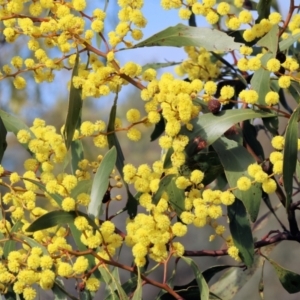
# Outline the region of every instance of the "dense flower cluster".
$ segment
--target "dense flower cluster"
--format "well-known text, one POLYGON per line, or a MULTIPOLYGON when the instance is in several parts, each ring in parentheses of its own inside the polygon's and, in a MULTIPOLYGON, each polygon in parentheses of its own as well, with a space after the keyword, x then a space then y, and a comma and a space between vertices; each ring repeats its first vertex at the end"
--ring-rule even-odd
MULTIPOLYGON (((295 58, 287 56, 282 59, 267 49, 262 48, 260 52, 253 46, 242 45, 239 51, 231 51, 235 66, 242 75, 263 70, 275 76, 279 89, 269 87, 263 96, 249 84, 239 91, 229 83, 219 88, 218 81, 223 75, 224 63, 213 55, 222 57, 224 53, 207 51, 204 47, 186 46, 187 59, 174 68, 176 75, 166 72, 159 76, 155 68, 145 68, 131 60, 121 65, 115 56, 120 45, 131 48, 134 41, 141 41, 147 21, 142 11, 144 0, 119 0, 118 23, 106 38, 103 33, 104 26, 107 16, 104 10, 95 8, 89 17, 85 12, 88 0, 61 1, 47 0, 32 1, 14 0, 2 0, 0 10, 0 18, 4 27, 2 31, 6 41, 12 43, 22 36, 32 54, 31 58, 13 57, 9 63, 1 67, 0 80, 11 78, 16 89, 26 89, 25 71, 32 73, 36 83, 52 82, 56 72, 65 69, 76 69, 76 74, 71 78, 70 87, 80 91, 83 100, 89 97, 97 98, 121 91, 122 87, 130 83, 141 89, 140 96, 144 103, 145 115, 134 106, 126 112, 127 127, 123 127, 121 120, 116 117, 113 132, 107 132, 108 125, 102 120, 94 122, 87 120, 82 122, 74 132, 73 142, 91 138, 97 148, 108 148, 108 135, 125 130, 129 139, 136 142, 141 139, 141 131, 136 128, 138 124, 156 125, 163 119, 165 128, 158 140, 163 155, 150 165, 143 163, 136 167, 127 160, 123 168, 122 178, 113 171, 109 176, 108 200, 122 200, 122 196, 111 197, 109 193, 112 188, 132 187, 137 193, 135 197, 141 209, 134 218, 126 220, 126 232, 121 232, 107 215, 105 221, 97 219, 92 220, 86 215, 91 199, 91 183, 103 158, 100 154, 95 160, 81 159, 73 171, 65 169, 70 159, 64 136, 64 125, 60 131, 40 118, 35 119, 31 127, 18 130, 16 134, 18 142, 29 152, 30 157, 24 161, 24 173, 10 172, 0 165, 0 184, 7 189, 1 200, 2 218, 0 222, 0 230, 2 241, 14 240, 20 247, 5 254, 8 258, 0 262, 0 292, 5 294, 11 286, 15 294, 22 294, 25 300, 34 300, 37 294, 34 285, 46 290, 53 288, 57 277, 76 278, 88 291, 95 292, 100 288, 100 281, 92 274, 96 269, 100 270, 113 261, 118 249, 124 244, 131 248, 135 266, 144 267, 148 258, 162 265, 172 256, 181 258, 186 250, 180 238, 187 234, 189 226, 201 228, 207 225, 213 229, 210 242, 218 236, 225 241, 228 255, 237 261, 241 260, 238 249, 223 223, 226 218, 226 207, 235 204, 235 191, 247 193, 253 184, 259 184, 266 194, 274 193, 278 187, 277 177, 282 177, 285 139, 282 135, 273 136, 271 143, 274 149, 265 161, 249 165, 244 175, 237 180, 236 185, 220 190, 204 184, 206 172, 196 168, 187 175, 181 171, 188 159, 186 149, 191 141, 189 135, 182 134, 182 127, 187 132, 192 132, 194 118, 198 118, 212 99, 222 106, 231 102, 252 108, 262 104, 268 109, 283 113, 276 108, 280 101, 279 87, 287 90, 294 82, 298 82, 299 63, 295 58), (72 225, 56 226, 32 232, 25 231, 32 222, 51 211, 67 213, 74 218, 72 225), (174 194, 160 188, 165 179, 184 199, 182 207, 174 206, 174 194), (75 230, 78 234, 77 242, 87 251, 81 254, 73 249, 69 237, 73 236, 75 230), (107 51, 103 52, 93 46, 94 36, 100 36, 107 51), (45 49, 56 48, 61 56, 52 58, 45 49), (88 63, 80 62, 80 53, 89 51, 88 63), (165 165, 166 153, 170 154, 170 167, 165 165)), ((276 11, 256 22, 251 11, 243 8, 243 0, 234 0, 232 5, 224 1, 208 0, 161 0, 161 5, 164 10, 177 9, 180 19, 188 20, 192 14, 205 17, 208 24, 227 30, 245 29, 242 34, 245 41, 250 43, 262 37, 283 21, 281 15, 276 11)), ((287 30, 279 37, 285 39, 300 32, 300 15, 296 14, 292 18, 287 30)), ((5 248, 1 241, 0 256, 4 256, 5 248)))

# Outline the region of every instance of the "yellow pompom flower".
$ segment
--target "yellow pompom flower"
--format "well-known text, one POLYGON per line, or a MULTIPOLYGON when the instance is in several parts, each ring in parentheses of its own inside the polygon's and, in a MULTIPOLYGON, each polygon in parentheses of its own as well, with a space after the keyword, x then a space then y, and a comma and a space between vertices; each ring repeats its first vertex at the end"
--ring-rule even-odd
POLYGON ((248 177, 242 176, 242 177, 238 179, 237 184, 237 188, 242 191, 246 191, 250 189, 251 185, 251 181, 248 177))
POLYGON ((249 69, 248 66, 248 59, 243 57, 244 58, 240 58, 238 61, 237 66, 241 71, 247 71, 249 69))
POLYGON ((258 93, 254 90, 242 90, 244 91, 240 92, 239 96, 241 99, 243 101, 249 104, 253 104, 257 103, 259 96, 258 98, 258 93))
POLYGON ((86 0, 72 0, 73 8, 77 11, 83 11, 86 7, 86 0))
POLYGON ((237 247, 233 246, 232 246, 228 248, 228 255, 234 259, 238 261, 240 261, 239 255, 239 251, 237 247))
POLYGON ((241 24, 240 20, 236 17, 233 17, 228 20, 226 20, 226 26, 230 29, 235 30, 240 29, 238 28, 242 25, 241 24))
POLYGON ((126 116, 127 120, 132 123, 136 122, 140 120, 140 111, 137 109, 131 109, 127 111, 126 116))
POLYGON ((183 224, 180 222, 176 222, 172 227, 172 231, 174 235, 180 237, 184 236, 187 232, 187 226, 183 224))
POLYGON ((217 8, 217 10, 218 14, 223 15, 225 15, 229 13, 230 9, 230 5, 228 3, 224 2, 220 2, 217 8))
POLYGON ((93 134, 95 130, 95 126, 92 122, 88 121, 84 121, 84 123, 83 121, 80 127, 80 130, 81 134, 85 136, 89 136, 93 135, 93 134))
POLYGON ((224 86, 223 86, 220 93, 221 97, 221 99, 226 100, 227 100, 231 99, 234 95, 235 92, 233 87, 228 85, 224 86))
POLYGON ((26 81, 23 77, 19 76, 16 76, 13 82, 14 85, 16 89, 24 89, 26 86, 26 81))
POLYGON ((194 172, 193 170, 190 176, 190 181, 195 184, 197 184, 201 183, 204 177, 204 173, 202 171, 198 170, 194 170, 194 172))
POLYGON ((181 213, 180 218, 182 221, 183 222, 186 224, 192 224, 194 220, 195 216, 194 214, 190 212, 185 211, 181 213))
POLYGON ((86 289, 89 291, 96 292, 100 287, 100 282, 97 278, 91 277, 87 279, 86 284, 86 289))
POLYGON ((242 55, 251 55, 251 54, 253 51, 254 50, 250 47, 244 45, 242 46, 241 46, 239 50, 242 55))
POLYGON ((176 186, 180 189, 185 189, 192 184, 188 179, 183 176, 178 176, 180 177, 177 177, 175 182, 176 186))
POLYGON ((215 94, 217 90, 217 86, 215 82, 211 81, 207 81, 204 86, 204 89, 206 93, 210 95, 214 95, 215 94))
POLYGON ((259 165, 256 163, 252 164, 250 164, 247 169, 248 173, 251 177, 255 177, 255 174, 260 171, 262 171, 262 169, 261 165, 259 165))
POLYGON ((256 37, 255 33, 251 30, 253 29, 246 29, 243 34, 243 37, 246 42, 250 42, 254 40, 256 37))
POLYGON ((68 212, 71 211, 75 210, 76 204, 75 200, 74 199, 70 197, 66 197, 62 202, 62 208, 63 210, 68 212))
POLYGON ((17 135, 17 139, 20 143, 24 144, 28 143, 31 137, 30 132, 26 131, 28 130, 22 129, 18 131, 17 135))
POLYGON ((219 15, 213 11, 211 10, 206 16, 206 20, 208 23, 212 25, 217 23, 219 20, 219 15))
POLYGON ((36 297, 36 290, 34 288, 30 287, 25 287, 23 291, 23 296, 25 300, 34 300, 36 297))
POLYGON ((266 64, 267 69, 271 72, 275 72, 279 71, 279 70, 281 66, 280 61, 275 58, 270 58, 272 59, 268 60, 267 65, 266 64))
POLYGON ((272 106, 270 105, 275 105, 279 103, 279 94, 275 92, 271 91, 270 91, 266 94, 265 99, 265 101, 267 105, 272 106))
POLYGON ((268 174, 261 170, 257 172, 256 173, 254 177, 255 181, 261 183, 262 183, 268 179, 268 174))
POLYGON ((87 258, 83 256, 79 256, 81 257, 78 257, 73 265, 73 269, 75 273, 75 274, 79 274, 84 273, 87 269, 89 264, 87 258))
POLYGON ((187 8, 180 8, 178 13, 180 18, 184 20, 188 20, 190 17, 192 12, 187 8))
POLYGON ((258 57, 254 57, 250 59, 249 58, 248 65, 249 70, 254 71, 258 70, 259 68, 260 70, 261 65, 261 61, 258 57))
POLYGON ((227 205, 232 205, 235 200, 235 196, 231 193, 233 192, 227 191, 223 191, 225 192, 222 192, 220 196, 220 201, 221 199, 222 204, 227 205))
POLYGON ((138 129, 134 128, 130 128, 127 132, 127 136, 130 140, 135 141, 139 141, 141 138, 141 133, 138 129))
POLYGON ((287 88, 290 87, 291 83, 291 77, 286 75, 282 75, 278 80, 278 83, 279 87, 283 88, 287 88))
POLYGON ((276 12, 272 12, 269 16, 268 18, 270 22, 274 25, 278 24, 281 21, 282 17, 280 13, 276 12))
POLYGON ((238 19, 239 17, 240 22, 244 24, 250 23, 252 19, 252 15, 250 11, 244 10, 242 10, 239 14, 238 19))
POLYGON ((276 136, 272 138, 271 143, 274 149, 275 148, 277 150, 283 150, 284 146, 284 143, 285 141, 283 136, 276 136))
POLYGON ((269 159, 272 164, 274 164, 278 161, 282 161, 283 159, 283 153, 282 153, 278 151, 274 151, 270 153, 270 155, 269 159))
POLYGON ((274 180, 271 178, 268 179, 262 183, 262 187, 263 191, 267 193, 268 194, 270 194, 276 191, 277 186, 275 180, 274 180))
POLYGON ((277 161, 276 161, 273 166, 273 171, 274 173, 279 175, 283 173, 283 161, 281 160, 277 161))

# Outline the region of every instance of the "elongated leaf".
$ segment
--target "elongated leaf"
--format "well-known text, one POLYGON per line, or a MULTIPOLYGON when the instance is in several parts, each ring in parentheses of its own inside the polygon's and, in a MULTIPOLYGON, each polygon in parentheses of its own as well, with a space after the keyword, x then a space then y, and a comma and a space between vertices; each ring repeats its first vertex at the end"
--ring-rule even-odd
MULTIPOLYGON (((210 287, 210 292, 215 294, 223 300, 232 300, 237 293, 243 288, 252 277, 258 269, 262 266, 265 259, 259 255, 255 255, 254 262, 252 266, 246 269, 242 268, 231 268, 225 271, 221 276, 219 280, 210 287)), ((267 246, 262 249, 268 252, 268 256, 274 248, 275 248, 276 244, 272 244, 267 246)))
MULTIPOLYGON (((11 239, 12 240, 9 240, 4 243, 3 252, 5 258, 7 258, 10 252, 16 250, 16 241, 11 239)), ((11 229, 10 232, 10 234, 17 233, 19 230, 23 225, 24 224, 20 221, 17 221, 11 229)))
MULTIPOLYGON (((31 130, 29 128, 20 118, 10 114, 2 110, 0 110, 0 117, 2 121, 7 132, 12 132, 16 137, 18 132, 22 129, 23 129, 29 132, 32 139, 36 137, 35 136, 31 130)), ((1 138, 0 142, 1 142, 0 146, 3 152, 3 154, 6 148, 6 141, 4 140, 6 135, 4 128, 0 127, 2 128, 0 134, 1 134, 1 138)), ((28 144, 21 144, 24 148, 28 150, 28 144)))
POLYGON ((114 131, 115 131, 115 121, 116 117, 117 107, 118 94, 116 94, 114 101, 114 103, 111 109, 108 124, 107 131, 108 135, 107 136, 109 147, 110 149, 114 146, 116 147, 117 153, 117 157, 116 166, 122 178, 123 178, 123 173, 124 161, 125 159, 120 145, 116 135, 114 131))
MULTIPOLYGON (((251 83, 252 90, 253 89, 257 92, 259 96, 258 103, 262 105, 266 105, 265 101, 265 97, 266 95, 270 90, 270 76, 271 72, 262 68, 258 69, 260 70, 255 71, 250 83, 251 83)), ((273 55, 272 53, 265 53, 261 59, 262 65, 266 65, 267 61, 274 56, 273 55)))
POLYGON ((74 176, 77 169, 78 169, 78 165, 79 161, 83 160, 84 158, 83 146, 81 140, 71 141, 71 157, 72 155, 71 163, 71 167, 72 173, 74 176))
POLYGON ((105 268, 107 267, 102 267, 101 266, 100 271, 102 278, 106 284, 106 285, 110 290, 111 291, 109 296, 104 299, 106 300, 121 300, 119 299, 125 300, 129 299, 119 282, 118 278, 114 278, 110 272, 105 268), (117 287, 116 292, 114 289, 115 285, 117 287))
POLYGON ((204 300, 209 300, 209 288, 207 284, 197 265, 191 258, 185 257, 181 257, 192 269, 196 279, 200 292, 199 299, 204 300))
POLYGON ((168 175, 161 179, 161 180, 159 184, 159 187, 157 191, 153 197, 152 198, 152 203, 156 205, 159 201, 164 191, 166 191, 166 190, 168 186, 171 182, 175 175, 168 175))
POLYGON ((268 258, 267 259, 271 264, 274 268, 280 282, 286 291, 292 294, 300 292, 300 275, 290 270, 284 268, 274 261, 268 258))
POLYGON ((56 284, 53 285, 52 291, 55 297, 54 299, 57 300, 67 300, 68 298, 66 294, 63 290, 65 290, 64 285, 64 283, 62 279, 60 278, 56 278, 56 284), (58 284, 59 282, 60 287, 59 289, 58 284))
POLYGON ((294 112, 289 120, 285 135, 284 155, 283 166, 283 176, 284 186, 286 193, 286 209, 288 210, 290 209, 290 205, 292 201, 293 187, 293 176, 296 169, 297 158, 298 148, 298 125, 300 109, 300 105, 294 110, 294 112))
POLYGON ((156 70, 167 67, 177 65, 181 63, 182 62, 168 62, 160 63, 154 62, 156 63, 149 63, 143 66, 142 67, 142 72, 143 72, 148 69, 151 68, 156 70))
POLYGON ((238 266, 228 265, 216 265, 218 266, 214 266, 205 270, 202 274, 204 278, 207 283, 211 280, 213 276, 222 271, 229 268, 233 267, 233 268, 238 266))
POLYGON ((291 114, 293 111, 289 105, 286 99, 285 94, 282 88, 281 89, 278 83, 278 80, 272 80, 270 84, 271 85, 271 89, 276 92, 279 93, 279 100, 281 105, 291 114))
POLYGON ((175 183, 175 179, 172 179, 168 185, 166 189, 166 191, 169 197, 169 201, 174 209, 176 210, 177 216, 180 216, 181 214, 185 209, 185 194, 183 189, 179 189, 176 185, 175 183))
POLYGON ((76 216, 75 212, 69 212, 63 211, 59 210, 61 211, 52 211, 43 215, 34 221, 26 230, 28 232, 33 232, 53 227, 59 225, 64 225, 73 221, 76 216))
POLYGON ((258 18, 256 19, 256 23, 258 23, 263 19, 268 17, 270 13, 270 11, 272 0, 259 0, 259 1, 256 8, 258 13, 258 18))
POLYGON ((127 192, 127 198, 126 209, 128 212, 129 217, 132 219, 136 216, 137 212, 138 203, 137 199, 133 196, 129 189, 128 185, 126 186, 127 192))
POLYGON ((98 168, 93 181, 91 195, 91 201, 88 207, 88 214, 94 216, 95 218, 99 217, 102 213, 101 209, 102 205, 102 201, 104 196, 107 191, 109 185, 110 177, 112 171, 115 166, 116 161, 117 157, 117 152, 115 146, 106 153, 101 162, 98 168))
POLYGON ((235 202, 231 205, 227 207, 229 222, 230 231, 235 245, 239 250, 240 257, 247 267, 252 266, 254 258, 254 247, 252 234, 249 220, 248 219, 246 210, 243 204, 240 200, 236 199, 235 198, 235 202))
POLYGON ((189 136, 191 141, 197 137, 201 137, 206 142, 206 146, 208 146, 215 142, 218 138, 224 134, 230 127, 239 122, 250 119, 259 118, 265 118, 274 116, 273 114, 262 112, 257 112, 250 109, 237 109, 233 110, 229 110, 223 111, 215 115, 211 113, 204 114, 199 116, 196 124, 194 124, 194 130, 191 132, 186 129, 187 128, 182 128, 181 133, 185 135, 189 136))
POLYGON ((155 127, 152 133, 151 132, 150 140, 151 142, 157 139, 165 130, 165 121, 161 114, 160 113, 161 117, 160 120, 156 125, 155 123, 155 127))
POLYGON ((162 31, 139 43, 133 46, 136 48, 140 47, 163 46, 171 46, 178 47, 189 46, 204 47, 208 51, 227 51, 238 50, 242 44, 234 42, 234 38, 230 37, 225 33, 218 30, 206 28, 192 27, 184 25, 180 23, 175 26, 169 27, 162 31))
POLYGON ((41 249, 42 249, 44 255, 49 254, 47 248, 42 245, 38 242, 31 238, 25 235, 21 234, 17 234, 18 237, 23 240, 33 248, 33 247, 37 247, 41 249))
MULTIPOLYGON (((38 186, 42 191, 47 192, 46 187, 41 183, 36 180, 33 180, 28 178, 24 178, 22 179, 30 182, 38 186)), ((61 196, 57 194, 50 194, 49 192, 49 194, 56 202, 60 207, 61 205, 61 204, 63 200, 62 196, 61 196)))
POLYGON ((287 49, 293 44, 300 38, 300 33, 298 33, 294 35, 290 35, 287 39, 282 40, 279 44, 279 47, 280 51, 283 51, 287 49))
POLYGON ((266 47, 272 53, 272 57, 276 57, 277 50, 278 46, 278 36, 279 30, 278 25, 273 25, 272 29, 262 38, 256 44, 262 47, 266 47))
POLYGON ((288 89, 288 90, 291 94, 298 105, 300 102, 300 92, 299 85, 298 83, 292 82, 289 88, 288 89))
POLYGON ((71 192, 71 196, 75 199, 79 194, 84 193, 90 194, 93 182, 90 178, 89 180, 85 180, 79 181, 77 185, 71 192))
POLYGON ((1 163, 4 153, 7 147, 6 137, 7 133, 7 131, 1 117, 0 118, 0 163, 1 163))
POLYGON ((140 274, 140 270, 138 267, 138 276, 137 287, 132 298, 132 300, 138 300, 142 299, 142 282, 140 274))
POLYGON ((169 148, 166 154, 165 155, 163 167, 164 169, 171 168, 172 166, 171 157, 174 152, 173 148, 169 148))
POLYGON ((64 131, 64 133, 65 143, 68 150, 71 145, 74 134, 75 131, 78 125, 78 122, 81 116, 82 101, 81 88, 78 89, 74 87, 73 80, 74 76, 78 76, 79 62, 79 55, 77 52, 76 56, 75 63, 72 73, 71 81, 71 85, 69 97, 69 103, 66 121, 64 131))
MULTIPOLYGON (((250 164, 255 163, 254 159, 244 147, 229 139, 222 137, 216 141, 213 145, 213 147, 218 154, 221 162, 224 168, 225 173, 229 186, 232 188, 236 187, 237 181, 241 176, 247 176, 247 169, 250 164)), ((259 184, 252 184, 251 188, 247 191, 234 190, 233 192, 235 196, 243 202, 250 216, 252 222, 254 222, 258 215, 260 204, 262 192, 259 184)))

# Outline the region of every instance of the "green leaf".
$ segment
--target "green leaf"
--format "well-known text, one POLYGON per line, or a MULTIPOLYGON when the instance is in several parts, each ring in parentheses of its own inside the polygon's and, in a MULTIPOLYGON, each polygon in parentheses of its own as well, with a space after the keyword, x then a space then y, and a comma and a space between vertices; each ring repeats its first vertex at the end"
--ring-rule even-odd
POLYGON ((175 178, 173 178, 170 182, 166 188, 166 191, 169 197, 169 201, 175 210, 177 214, 177 216, 180 216, 181 214, 185 209, 185 203, 184 205, 185 199, 185 193, 183 189, 179 189, 176 185, 175 182, 175 178))
POLYGON ((67 296, 65 292, 64 283, 62 279, 60 278, 56 278, 55 283, 52 289, 52 291, 55 297, 54 300, 68 300, 67 296), (60 286, 59 288, 58 286, 58 282, 60 286))
MULTIPOLYGON (((36 137, 26 124, 22 122, 20 118, 10 114, 2 110, 0 110, 0 116, 5 127, 8 132, 10 132, 14 133, 15 136, 17 136, 17 133, 22 129, 23 129, 29 132, 32 140, 33 139, 36 137)), ((3 138, 4 134, 4 130, 2 128, 1 131, 1 144, 4 149, 5 144, 3 144, 4 142, 3 138)), ((28 144, 20 144, 26 149, 28 149, 28 144)))
POLYGON ((293 176, 296 169, 297 158, 298 150, 298 125, 300 109, 300 105, 294 110, 294 111, 289 120, 286 131, 285 136, 284 150, 283 167, 283 178, 284 186, 286 194, 286 209, 290 211, 290 205, 292 201, 293 187, 293 176))
POLYGON ((81 117, 82 101, 81 88, 78 89, 74 87, 73 80, 74 76, 78 76, 79 64, 79 55, 77 52, 76 56, 75 63, 72 73, 71 80, 71 85, 69 97, 69 103, 66 121, 64 130, 64 134, 65 142, 67 149, 71 146, 72 140, 79 121, 81 117))
POLYGON ((118 94, 116 94, 114 101, 114 103, 111 109, 108 124, 107 131, 108 135, 107 136, 109 147, 110 148, 114 147, 115 145, 117 152, 117 157, 116 166, 122 178, 124 177, 123 174, 124 161, 125 159, 123 154, 122 149, 116 135, 115 130, 115 121, 116 117, 117 107, 118 94))
POLYGON ((132 298, 130 299, 134 300, 138 300, 142 299, 142 283, 140 271, 140 268, 138 268, 138 274, 137 287, 132 298))
POLYGON ((263 19, 265 18, 267 19, 270 13, 270 11, 272 0, 259 0, 259 1, 256 8, 258 13, 258 17, 255 22, 258 23, 263 19))
POLYGON ((298 105, 300 102, 300 92, 299 83, 293 82, 291 82, 291 84, 289 88, 288 89, 288 90, 298 105))
POLYGON ((231 205, 227 207, 229 222, 229 226, 232 237, 235 245, 239 250, 239 254, 242 260, 245 264, 248 267, 252 266, 254 258, 254 246, 250 223, 248 219, 246 210, 243 204, 239 199, 235 199, 235 202, 231 205))
POLYGON ((152 198, 152 203, 156 205, 157 205, 164 191, 166 191, 166 190, 168 186, 171 182, 174 177, 175 179, 175 175, 171 174, 164 177, 160 180, 159 187, 156 193, 155 194, 152 198))
POLYGON ((110 295, 104 299, 107 300, 129 300, 129 299, 125 292, 120 284, 120 282, 119 278, 114 278, 114 277, 106 268, 108 267, 104 266, 99 268, 102 278, 106 284, 106 287, 109 288, 110 292, 110 295), (116 290, 113 288, 116 287, 116 290))
MULTIPOLYGON (((251 154, 242 146, 233 141, 223 137, 216 141, 213 145, 213 147, 218 154, 221 162, 224 168, 225 174, 230 188, 236 187, 237 181, 241 176, 247 176, 247 169, 250 164, 255 163, 255 161, 251 154)), ((254 222, 258 216, 262 192, 259 184, 252 184, 250 189, 247 191, 233 190, 234 195, 243 202, 250 216, 252 222, 254 222)))
POLYGON ((7 133, 7 131, 1 117, 0 118, 0 163, 1 163, 4 153, 7 147, 6 137, 7 133))
POLYGON ((243 124, 243 134, 245 142, 249 145, 254 152, 262 161, 265 159, 264 152, 263 148, 260 142, 257 138, 257 133, 258 133, 255 127, 255 126, 252 125, 249 120, 245 120, 243 124))
POLYGON ((237 267, 238 266, 228 265, 218 265, 211 267, 202 272, 202 274, 204 278, 207 283, 211 280, 213 276, 222 271, 229 268, 233 267, 237 267))
MULTIPOLYGON (((47 192, 46 187, 41 183, 35 180, 33 180, 28 178, 24 178, 22 179, 30 182, 38 186, 42 191, 47 192)), ((52 194, 48 193, 56 202, 60 207, 63 200, 62 196, 61 196, 57 194, 52 194)))
POLYGON ((151 132, 150 140, 151 142, 157 139, 165 130, 165 121, 160 112, 160 120, 156 125, 155 123, 155 127, 152 133, 151 132))
POLYGON ((299 160, 297 160, 296 167, 296 172, 297 180, 300 181, 300 164, 299 160))
POLYGON ((21 234, 19 235, 18 233, 18 236, 33 248, 34 247, 36 247, 42 249, 44 255, 49 254, 47 248, 45 247, 35 240, 25 235, 21 234))
POLYGON ((72 157, 71 162, 71 166, 72 174, 75 175, 75 173, 78 168, 78 163, 82 160, 84 159, 84 155, 82 141, 78 140, 71 142, 71 155, 72 157))
POLYGON ((291 35, 286 39, 282 40, 279 44, 279 47, 280 51, 283 51, 287 49, 297 41, 300 37, 300 33, 296 33, 298 34, 291 35))
POLYGON ((267 130, 274 136, 278 135, 279 124, 279 120, 278 116, 274 116, 274 117, 267 118, 263 118, 263 123, 267 130))
MULTIPOLYGON (((234 296, 243 288, 256 272, 260 268, 261 268, 265 259, 259 255, 255 255, 254 262, 252 266, 245 269, 245 268, 234 267, 227 270, 223 273, 217 282, 213 284, 210 288, 210 292, 217 294, 220 298, 224 300, 228 299, 234 299, 234 296)), ((269 245, 263 248, 264 252, 267 251, 269 255, 276 245, 276 244, 269 245)))
POLYGON ((278 277, 279 280, 283 287, 288 293, 292 294, 300 292, 300 275, 290 270, 284 268, 274 261, 266 257, 265 257, 271 264, 274 268, 278 277))
POLYGON ((71 198, 72 196, 75 200, 79 194, 84 193, 90 194, 92 186, 93 180, 91 179, 87 180, 83 180, 78 182, 76 186, 71 192, 71 198))
POLYGON ((217 114, 207 113, 198 117, 197 121, 192 132, 183 127, 180 133, 189 136, 191 142, 197 137, 201 137, 206 142, 206 146, 208 146, 215 142, 218 138, 224 134, 230 127, 239 122, 250 119, 259 118, 267 118, 275 115, 268 113, 260 111, 255 111, 251 109, 237 109, 233 110, 229 110, 223 111, 217 114))
POLYGON ((98 168, 93 181, 91 193, 91 201, 88 207, 88 214, 96 218, 100 216, 102 213, 101 209, 102 205, 102 201, 104 196, 107 191, 109 185, 111 173, 115 166, 117 157, 117 152, 115 146, 106 153, 101 162, 98 168))
POLYGON ((165 155, 165 157, 163 167, 164 169, 171 168, 172 166, 172 164, 171 157, 174 152, 173 148, 171 146, 171 149, 170 147, 165 155))
MULTIPOLYGON (((273 26, 269 32, 257 42, 257 45, 267 48, 272 54, 272 55, 275 59, 276 55, 278 46, 278 37, 279 29, 278 25, 273 25, 273 26)), ((264 1, 265 3, 265 0, 264 1)))
POLYGON ((200 292, 199 299, 204 300, 209 300, 209 288, 207 284, 197 265, 191 258, 185 257, 181 257, 181 259, 185 261, 192 269, 196 279, 200 292))
POLYGON ((180 23, 175 26, 169 27, 164 30, 137 44, 132 47, 135 48, 141 47, 162 46, 167 46, 182 47, 187 46, 204 47, 208 51, 227 51, 238 50, 242 44, 234 42, 234 39, 223 32, 215 29, 194 27, 187 26, 180 23))
MULTIPOLYGON (((259 97, 258 102, 261 105, 266 105, 265 101, 265 97, 268 92, 270 91, 270 76, 271 72, 262 68, 258 69, 260 70, 255 71, 250 83, 253 90, 254 90, 258 93, 259 97)), ((266 65, 267 61, 274 56, 270 53, 267 53, 263 55, 261 59, 262 65, 266 65)))
POLYGON ((31 225, 25 230, 28 232, 33 232, 53 227, 59 225, 64 225, 73 221, 76 216, 76 212, 68 212, 60 210, 56 211, 52 211, 43 215, 31 223, 31 225))
MULTIPOLYGON (((11 239, 12 240, 9 240, 4 243, 3 250, 4 257, 7 258, 10 252, 16 250, 16 241, 11 239)), ((17 233, 19 230, 23 225, 24 224, 20 221, 17 221, 13 226, 10 231, 10 234, 17 233)))
POLYGON ((128 187, 128 185, 126 185, 127 193, 127 198, 126 209, 128 212, 129 217, 132 219, 136 216, 137 212, 138 203, 137 199, 133 196, 128 187))
POLYGON ((155 62, 157 63, 149 63, 143 66, 142 67, 142 73, 146 70, 151 68, 156 70, 167 67, 181 64, 181 62, 171 62, 159 63, 155 62))

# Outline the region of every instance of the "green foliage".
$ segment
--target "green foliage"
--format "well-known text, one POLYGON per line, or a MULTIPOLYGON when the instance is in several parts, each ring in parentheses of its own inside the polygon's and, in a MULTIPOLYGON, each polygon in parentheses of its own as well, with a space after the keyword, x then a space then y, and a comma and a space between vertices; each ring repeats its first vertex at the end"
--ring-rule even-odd
POLYGON ((0 291, 5 299, 27 299, 44 298, 43 290, 51 290, 55 299, 149 299, 144 286, 159 288, 157 299, 232 299, 257 272, 260 277, 256 290, 263 299, 266 282, 265 260, 271 264, 284 290, 291 294, 299 292, 300 275, 281 266, 268 256, 280 241, 299 241, 298 211, 300 186, 299 137, 299 59, 300 43, 298 7, 291 1, 287 17, 277 13, 278 5, 270 1, 223 2, 177 1, 162 0, 160 4, 165 10, 178 9, 180 19, 187 20, 190 26, 179 23, 144 39, 143 31, 147 21, 142 11, 144 0, 119 0, 118 23, 108 34, 105 30, 109 19, 108 0, 102 10, 96 2, 83 0, 61 1, 27 1, 11 0, 1 2, 0 14, 1 30, 6 43, 14 44, 20 36, 31 54, 20 51, 1 66, 0 81, 11 82, 15 92, 32 83, 52 82, 60 70, 70 71, 68 109, 64 113, 64 124, 47 124, 43 117, 36 118, 29 127, 16 115, 0 109, 0 252, 1 258, 0 291), (125 53, 132 50, 148 51, 154 47, 181 47, 187 56, 182 60, 142 62, 126 61, 125 53), (13 143, 21 144, 27 156, 18 170, 12 170, 6 156, 13 143), (218 258, 206 261, 210 265, 202 273, 194 257, 218 258), (211 28, 197 27, 196 15, 204 16, 211 28), (76 292, 68 290, 67 279, 77 280, 76 292), (135 86, 135 97, 127 97, 125 85, 135 86), (128 150, 124 141, 124 132, 131 143, 140 143, 128 150), (193 278, 187 277, 181 262, 188 264, 193 278), (215 239, 223 243, 222 247, 205 244, 215 239), (229 263, 219 262, 223 255, 234 261, 229 263), (96 107, 93 98, 101 98, 102 104, 96 107), (265 227, 266 236, 262 238, 259 230, 265 227), (87 108, 94 111, 94 118, 87 114, 87 108), (174 72, 165 72, 165 68, 174 66, 174 72), (282 205, 285 209, 285 214, 278 214, 282 205), (273 224, 270 215, 274 216, 278 226, 273 224), (214 276, 221 273, 220 277, 211 283, 214 276), (279 200, 275 205, 271 194, 279 200), (131 250, 124 254, 125 245, 131 250), (119 100, 127 98, 126 105, 119 100), (95 6, 91 12, 87 5, 95 6), (253 19, 253 9, 258 15, 253 19))

